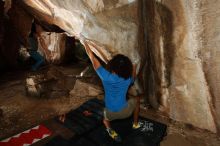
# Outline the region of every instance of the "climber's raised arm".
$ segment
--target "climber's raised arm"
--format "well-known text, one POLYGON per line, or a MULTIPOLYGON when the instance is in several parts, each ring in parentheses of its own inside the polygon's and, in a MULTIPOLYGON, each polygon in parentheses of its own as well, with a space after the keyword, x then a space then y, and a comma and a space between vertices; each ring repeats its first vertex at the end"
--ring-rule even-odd
POLYGON ((94 54, 89 46, 86 41, 82 42, 84 43, 85 49, 92 63, 95 70, 99 68, 101 65, 99 61, 94 54))

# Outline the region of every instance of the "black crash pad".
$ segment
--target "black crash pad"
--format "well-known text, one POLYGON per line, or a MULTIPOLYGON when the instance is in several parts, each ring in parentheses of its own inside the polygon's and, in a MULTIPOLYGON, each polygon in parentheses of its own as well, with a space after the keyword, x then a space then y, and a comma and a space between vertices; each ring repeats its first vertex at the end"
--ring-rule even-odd
POLYGON ((104 103, 100 100, 96 99, 92 99, 82 105, 78 108, 70 112, 66 116, 66 120, 62 125, 73 131, 76 135, 70 139, 67 140, 59 136, 53 138, 50 142, 45 145, 48 146, 64 146, 68 145, 77 146, 158 146, 161 141, 165 135, 166 131, 166 125, 152 120, 141 117, 139 119, 142 124, 141 128, 137 130, 132 130, 132 116, 126 119, 120 120, 116 120, 111 122, 112 128, 118 132, 122 138, 122 142, 118 143, 114 142, 108 135, 102 123, 104 103), (91 113, 86 115, 84 111, 91 113))

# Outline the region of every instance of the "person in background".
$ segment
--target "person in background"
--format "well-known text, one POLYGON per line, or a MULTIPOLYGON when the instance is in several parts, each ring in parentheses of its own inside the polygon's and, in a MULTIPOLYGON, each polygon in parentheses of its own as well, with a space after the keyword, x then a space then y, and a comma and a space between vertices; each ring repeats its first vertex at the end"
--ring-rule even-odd
MULTIPOLYGON (((115 56, 107 63, 107 67, 106 69, 101 65, 99 61, 93 53, 85 40, 82 40, 82 42, 85 46, 86 51, 92 63, 94 68, 98 75, 101 79, 104 87, 105 95, 104 100, 105 104, 104 113, 104 117, 103 122, 110 137, 116 141, 117 142, 121 142, 121 138, 117 132, 113 129, 112 128, 110 122, 111 121, 118 119, 123 119, 129 117, 133 112, 134 114, 134 119, 132 129, 136 129, 140 128, 140 125, 138 121, 138 118, 140 106, 140 97, 126 99, 128 89, 131 84, 133 84, 134 80, 136 76, 136 65, 133 66, 129 58, 121 54, 119 54, 115 56)), ((93 47, 95 47, 92 43, 93 47)))
POLYGON ((31 66, 33 67, 31 67, 33 71, 34 71, 38 70, 41 65, 44 64, 45 60, 44 62, 44 58, 43 56, 39 54, 38 49, 38 34, 36 30, 36 26, 33 22, 32 26, 31 31, 28 38, 28 51, 30 55, 35 61, 35 63, 31 66))

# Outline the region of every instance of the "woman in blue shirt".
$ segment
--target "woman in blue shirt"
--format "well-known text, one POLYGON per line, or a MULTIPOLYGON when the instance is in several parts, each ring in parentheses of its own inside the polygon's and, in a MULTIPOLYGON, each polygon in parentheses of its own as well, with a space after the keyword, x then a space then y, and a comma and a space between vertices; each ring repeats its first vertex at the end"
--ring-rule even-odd
POLYGON ((84 41, 85 48, 88 55, 92 63, 94 68, 101 79, 104 87, 105 95, 104 99, 105 103, 104 116, 103 122, 110 137, 114 139, 116 141, 120 142, 121 140, 120 136, 116 133, 116 131, 111 128, 110 121, 117 119, 123 119, 129 117, 134 112, 134 116, 133 129, 136 129, 140 127, 138 120, 139 111, 140 103, 140 97, 132 98, 130 98, 127 102, 126 97, 129 86, 134 82, 134 79, 136 75, 136 65, 133 66, 129 58, 123 55, 119 54, 113 57, 107 64, 107 69, 104 68, 100 63, 91 50, 88 44, 84 41))

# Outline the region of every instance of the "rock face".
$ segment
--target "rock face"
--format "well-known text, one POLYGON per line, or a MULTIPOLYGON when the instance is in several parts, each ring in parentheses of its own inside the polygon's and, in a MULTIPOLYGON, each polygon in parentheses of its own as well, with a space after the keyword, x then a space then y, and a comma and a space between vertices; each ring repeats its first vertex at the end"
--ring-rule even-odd
MULTIPOLYGON (((33 19, 33 16, 26 12, 22 7, 20 1, 14 1, 11 3, 7 0, 5 3, 0 0, 0 6, 1 10, 0 11, 0 68, 1 70, 13 68, 17 67, 19 55, 19 50, 23 45, 25 49, 28 45, 27 39, 30 32, 33 19), (5 7, 5 12, 4 10, 5 7)), ((66 61, 71 58, 73 54, 71 52, 73 48, 73 45, 68 45, 68 41, 70 41, 70 37, 69 37, 56 27, 47 24, 47 23, 42 24, 39 21, 37 26, 40 32, 39 43, 39 51, 49 63, 58 64, 62 63, 66 61), (43 29, 39 24, 40 24, 48 30, 43 29), (49 32, 54 30, 55 32, 49 32)))
POLYGON ((16 30, 10 20, 10 19, 7 18, 4 13, 4 4, 1 0, 0 2, 0 68, 1 70, 7 68, 7 69, 14 68, 17 66, 17 60, 19 52, 18 53, 19 48, 19 44, 17 31, 16 30))
POLYGON ((65 1, 56 0, 46 1, 37 0, 35 1, 23 0, 24 4, 28 6, 28 11, 32 13, 38 18, 51 24, 54 24, 60 27, 70 35, 75 36, 80 39, 80 35, 82 35, 89 40, 95 43, 99 48, 98 50, 93 49, 94 52, 105 62, 111 58, 113 54, 120 53, 125 54, 131 58, 133 62, 134 61, 139 62, 139 56, 137 50, 138 45, 137 44, 137 4, 134 0, 130 1, 126 0, 115 1, 99 0, 92 2, 86 0, 80 1, 79 0, 65 1))
POLYGON ((220 67, 219 69, 220 61, 219 57, 220 55, 220 49, 219 51, 220 45, 220 16, 219 18, 220 11, 219 6, 220 8, 220 2, 215 0, 205 1, 203 0, 203 1, 199 3, 201 4, 201 8, 197 8, 197 13, 199 16, 200 21, 203 25, 196 25, 200 27, 197 28, 198 35, 198 38, 202 38, 203 39, 199 41, 201 46, 203 46, 199 50, 202 66, 203 64, 203 69, 205 77, 211 97, 209 98, 210 108, 211 106, 213 112, 213 116, 215 117, 218 130, 220 130, 220 81, 220 75, 219 77, 220 67), (206 12, 201 10, 206 9, 206 12))
POLYGON ((49 32, 41 31, 40 36, 38 40, 39 40, 39 49, 47 61, 47 62, 55 64, 59 64, 59 63, 63 62, 65 56, 66 50, 66 41, 67 37, 66 35, 61 33, 49 32))
POLYGON ((150 98, 150 102, 156 107, 160 106, 160 109, 165 111, 173 119, 191 124, 216 132, 216 127, 219 128, 219 119, 220 117, 218 89, 219 87, 218 76, 217 76, 219 69, 211 66, 219 66, 219 61, 214 57, 218 56, 218 49, 219 43, 213 43, 220 39, 218 33, 219 29, 215 29, 220 22, 214 20, 219 12, 219 8, 220 2, 209 1, 201 0, 203 1, 194 0, 190 1, 186 0, 182 1, 178 0, 174 1, 170 0, 159 1, 151 0, 147 2, 143 0, 142 2, 142 11, 146 12, 146 17, 142 19, 144 26, 142 26, 145 38, 147 39, 147 52, 148 56, 145 74, 149 75, 147 79, 146 89, 150 98), (214 29, 210 28, 211 25, 214 29))
POLYGON ((3 111, 4 110, 0 109, 0 120, 3 116, 3 111))
POLYGON ((106 63, 114 54, 121 53, 130 57, 133 62, 137 62, 139 66, 140 77, 143 81, 143 87, 145 92, 145 96, 154 108, 164 111, 170 117, 175 120, 191 124, 195 126, 215 132, 220 128, 220 90, 219 92, 220 85, 218 72, 220 71, 219 67, 219 49, 220 45, 219 40, 219 26, 220 1, 212 0, 162 0, 92 0, 46 0, 48 1, 36 0, 32 1, 28 0, 19 1, 30 14, 40 21, 58 26, 64 30, 67 34, 75 37, 81 40, 81 35, 96 45, 98 49, 91 48, 106 63))

